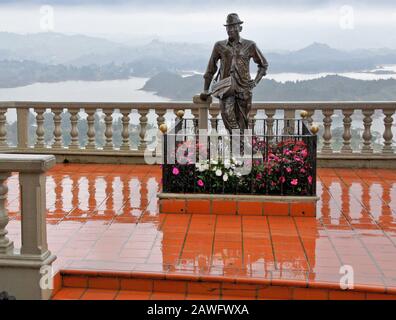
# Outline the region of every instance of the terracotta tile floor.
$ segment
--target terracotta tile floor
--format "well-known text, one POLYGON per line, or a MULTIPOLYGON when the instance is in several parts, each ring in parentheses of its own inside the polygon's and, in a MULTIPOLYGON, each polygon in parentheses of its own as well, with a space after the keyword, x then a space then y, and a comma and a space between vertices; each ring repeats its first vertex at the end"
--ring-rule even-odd
MULTIPOLYGON (((374 286, 393 293, 396 289, 396 171, 375 169, 318 169, 317 189, 319 197, 317 218, 291 217, 185 215, 159 214, 157 194, 160 188, 161 170, 159 166, 128 165, 95 165, 59 164, 48 173, 47 182, 48 237, 49 247, 58 257, 54 265, 55 270, 68 269, 177 273, 185 274, 267 279, 322 283, 338 283, 341 277, 340 266, 348 265, 353 266, 355 285, 374 286)), ((7 182, 9 189, 7 204, 11 220, 7 227, 11 239, 20 247, 20 235, 18 177, 14 174, 7 182)), ((78 294, 72 290, 69 295, 78 294)), ((85 292, 85 297, 91 293, 85 292)))

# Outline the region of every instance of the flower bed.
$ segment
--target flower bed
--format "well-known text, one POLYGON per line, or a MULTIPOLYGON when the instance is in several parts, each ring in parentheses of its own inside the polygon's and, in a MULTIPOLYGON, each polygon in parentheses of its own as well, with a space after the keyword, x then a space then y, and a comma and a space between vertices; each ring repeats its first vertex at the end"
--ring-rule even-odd
MULTIPOLYGON (((301 134, 294 134, 250 135, 248 140, 243 143, 251 152, 235 158, 229 146, 226 142, 227 136, 219 136, 215 139, 207 138, 207 143, 202 144, 197 135, 189 139, 185 137, 181 142, 177 141, 176 134, 169 134, 165 136, 165 143, 172 141, 171 147, 166 147, 167 154, 163 168, 163 193, 161 197, 167 194, 180 195, 195 195, 195 198, 206 195, 223 195, 282 196, 281 198, 276 198, 276 202, 284 202, 285 197, 298 197, 316 202, 316 136, 310 133, 302 121, 296 122, 295 126, 301 134), (213 148, 217 151, 214 155, 213 148)), ((256 198, 252 200, 261 202, 263 198, 256 198)))
MULTIPOLYGON (((307 143, 302 140, 289 139, 275 143, 268 143, 257 138, 253 142, 253 150, 255 154, 265 154, 260 158, 256 156, 242 161, 234 158, 194 161, 186 156, 186 163, 164 164, 164 191, 174 193, 208 193, 286 195, 313 195, 315 191, 314 181, 315 175, 314 162, 308 150, 307 143), (250 173, 246 174, 240 173, 243 166, 251 167, 250 173)), ((179 143, 178 148, 188 149, 188 142, 179 143)), ((196 149, 200 148, 199 144, 196 149)))

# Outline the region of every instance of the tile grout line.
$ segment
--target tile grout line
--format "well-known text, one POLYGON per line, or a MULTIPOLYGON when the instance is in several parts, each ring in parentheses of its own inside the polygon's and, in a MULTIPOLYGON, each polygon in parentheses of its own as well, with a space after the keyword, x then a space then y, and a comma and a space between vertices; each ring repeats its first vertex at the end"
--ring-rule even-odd
POLYGON ((182 244, 181 249, 180 247, 180 252, 178 257, 177 264, 179 264, 180 260, 181 259, 184 248, 187 238, 191 223, 192 219, 192 215, 191 213, 189 219, 185 234, 182 244))
POLYGON ((304 253, 305 258, 307 262, 309 268, 309 272, 311 272, 311 266, 310 262, 308 258, 308 253, 307 255, 306 249, 303 242, 301 235, 298 228, 297 223, 294 216, 293 218, 292 216, 293 223, 294 221, 294 226, 295 226, 298 237, 304 253))
POLYGON ((217 223, 218 215, 215 215, 215 219, 213 232, 212 243, 211 250, 211 254, 209 264, 209 272, 212 267, 213 262, 214 258, 215 250, 215 241, 216 237, 217 223))
MULTIPOLYGON (((271 229, 269 221, 269 216, 265 216, 266 219, 269 232, 271 247, 274 260, 274 264, 275 270, 278 270, 277 258, 276 258, 274 246, 274 242, 273 242, 271 229)), ((271 273, 271 280, 272 278, 272 271, 271 273)))

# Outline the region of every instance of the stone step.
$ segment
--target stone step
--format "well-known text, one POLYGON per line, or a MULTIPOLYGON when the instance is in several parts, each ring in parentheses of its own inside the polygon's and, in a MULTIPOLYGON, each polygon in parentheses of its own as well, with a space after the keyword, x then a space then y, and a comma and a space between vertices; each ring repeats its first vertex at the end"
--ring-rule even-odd
POLYGON ((335 283, 321 283, 314 287, 307 287, 301 282, 284 280, 272 281, 265 279, 250 279, 244 278, 236 279, 218 276, 207 276, 203 277, 180 274, 144 273, 118 272, 104 272, 81 270, 63 270, 56 275, 53 299, 58 300, 151 300, 257 300, 307 300, 354 300, 389 299, 396 300, 396 294, 385 294, 377 291, 375 287, 360 287, 353 290, 340 290, 335 283))

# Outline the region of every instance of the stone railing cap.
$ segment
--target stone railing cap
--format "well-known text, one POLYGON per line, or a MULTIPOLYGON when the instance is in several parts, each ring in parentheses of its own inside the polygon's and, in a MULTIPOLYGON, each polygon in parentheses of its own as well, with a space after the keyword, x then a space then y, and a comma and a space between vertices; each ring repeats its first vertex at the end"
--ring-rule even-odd
POLYGON ((0 172, 18 172, 25 173, 32 172, 30 173, 38 172, 36 173, 45 172, 51 168, 56 164, 56 158, 52 155, 36 155, 4 154, 0 154, 0 172))

